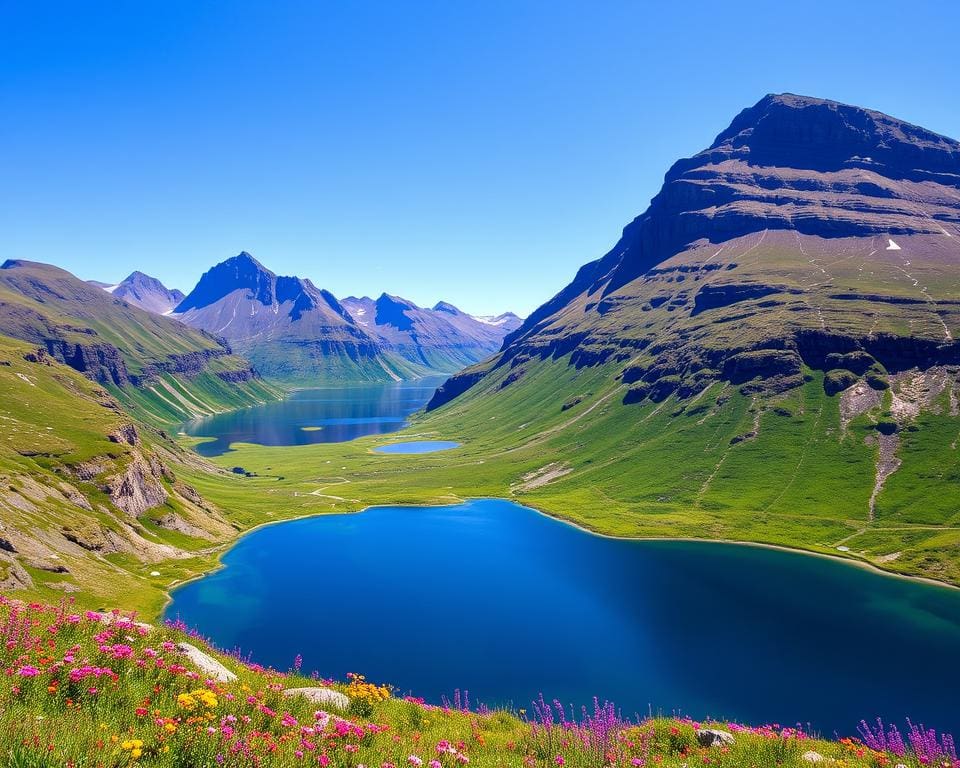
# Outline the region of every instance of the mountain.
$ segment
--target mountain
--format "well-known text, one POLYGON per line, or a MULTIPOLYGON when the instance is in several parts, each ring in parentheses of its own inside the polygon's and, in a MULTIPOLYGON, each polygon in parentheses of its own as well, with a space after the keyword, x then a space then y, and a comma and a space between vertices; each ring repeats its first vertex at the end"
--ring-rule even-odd
POLYGON ((648 209, 626 226, 612 250, 581 268, 570 283, 507 336, 500 354, 451 378, 428 405, 439 428, 448 420, 464 438, 495 439, 491 433, 533 435, 510 449, 512 467, 550 452, 553 468, 533 466, 514 486, 548 508, 562 504, 585 526, 626 535, 683 535, 763 541, 852 554, 893 569, 960 580, 960 567, 950 553, 960 542, 954 528, 960 517, 949 501, 960 470, 956 441, 960 420, 960 142, 875 111, 808 96, 770 95, 739 114, 708 148, 673 165, 648 209))
POLYGON ((381 380, 406 377, 415 373, 406 365, 385 353, 330 292, 316 288, 307 278, 277 276, 245 251, 211 268, 202 276, 196 287, 174 310, 176 317, 184 323, 224 338, 240 352, 247 355, 264 376, 293 381, 381 380))
POLYGON ((159 314, 169 314, 185 297, 182 291, 175 289, 168 289, 157 279, 138 271, 134 271, 120 283, 115 285, 104 284, 98 281, 87 281, 93 285, 102 288, 113 295, 145 310, 159 314))
POLYGON ((473 317, 447 302, 439 302, 432 308, 422 308, 408 300, 384 293, 378 299, 349 297, 343 300, 342 304, 356 322, 385 349, 397 354, 414 365, 443 373, 454 373, 485 358, 498 351, 515 315, 503 315, 501 323, 485 322, 473 317))
POLYGON ((7 260, 0 268, 0 334, 35 345, 39 352, 71 367, 107 388, 131 412, 153 423, 178 423, 187 418, 254 404, 278 396, 275 390, 262 382, 246 360, 234 355, 226 344, 207 334, 186 327, 176 321, 140 309, 56 267, 27 261, 7 260))

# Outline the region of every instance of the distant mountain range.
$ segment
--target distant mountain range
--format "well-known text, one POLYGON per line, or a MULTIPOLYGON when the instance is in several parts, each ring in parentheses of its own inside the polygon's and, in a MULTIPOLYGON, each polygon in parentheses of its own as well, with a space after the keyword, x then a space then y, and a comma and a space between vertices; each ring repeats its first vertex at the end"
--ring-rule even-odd
POLYGON ((434 374, 451 374, 498 351, 506 334, 520 327, 522 320, 511 312, 493 317, 473 317, 444 301, 427 310, 403 298, 383 294, 377 299, 348 297, 343 302, 305 278, 278 276, 244 251, 208 270, 188 296, 165 287, 159 280, 136 271, 120 284, 93 283, 110 293, 148 311, 173 316, 188 325, 225 339, 236 350, 247 357, 262 375, 286 381, 326 381, 404 379, 434 374))

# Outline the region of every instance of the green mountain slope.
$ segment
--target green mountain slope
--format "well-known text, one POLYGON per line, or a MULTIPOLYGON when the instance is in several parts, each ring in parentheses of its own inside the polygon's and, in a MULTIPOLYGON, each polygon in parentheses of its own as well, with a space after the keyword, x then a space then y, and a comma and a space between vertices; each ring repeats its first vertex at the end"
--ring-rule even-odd
POLYGON ((232 354, 222 341, 170 319, 141 310, 53 266, 23 261, 6 261, 0 269, 0 332, 28 342, 108 388, 131 411, 153 423, 176 423, 187 418, 257 403, 278 396, 275 389, 261 381, 245 360, 232 354))
MULTIPOLYGON (((0 586, 6 590, 16 589, 49 600, 82 590, 85 604, 113 604, 118 600, 155 611, 162 605, 162 588, 173 580, 190 576, 210 564, 209 548, 236 533, 220 511, 204 499, 178 476, 185 465, 199 466, 201 460, 177 446, 161 432, 134 424, 108 390, 27 343, 0 336, 0 586)), ((216 471, 207 465, 202 471, 216 471)))

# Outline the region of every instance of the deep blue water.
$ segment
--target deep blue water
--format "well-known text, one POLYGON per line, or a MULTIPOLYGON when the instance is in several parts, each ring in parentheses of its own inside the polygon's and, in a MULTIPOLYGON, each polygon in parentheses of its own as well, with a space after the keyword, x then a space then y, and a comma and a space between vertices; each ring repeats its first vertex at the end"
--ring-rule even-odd
POLYGON ((910 718, 936 728, 960 730, 960 592, 881 575, 837 561, 771 549, 711 543, 626 541, 596 537, 505 500, 479 500, 451 507, 373 508, 359 514, 318 517, 263 528, 241 539, 224 557, 224 569, 176 590, 167 617, 180 617, 222 646, 251 652, 257 661, 287 670, 300 652, 306 668, 340 680, 352 670, 436 702, 456 688, 469 690, 472 701, 525 707, 540 692, 565 702, 588 703, 594 695, 616 702, 625 715, 657 711, 732 718, 751 723, 811 724, 824 734, 851 735, 860 717, 910 718))
POLYGON ((380 446, 374 449, 375 452, 387 454, 420 454, 450 450, 458 447, 462 444, 451 441, 406 441, 380 446))
POLYGON ((196 446, 197 452, 207 457, 223 455, 233 442, 247 442, 275 446, 297 445, 346 441, 365 435, 388 433, 401 429, 410 415, 424 406, 444 379, 435 377, 415 381, 384 384, 371 384, 298 390, 285 400, 193 420, 182 427, 188 435, 216 438, 196 446))

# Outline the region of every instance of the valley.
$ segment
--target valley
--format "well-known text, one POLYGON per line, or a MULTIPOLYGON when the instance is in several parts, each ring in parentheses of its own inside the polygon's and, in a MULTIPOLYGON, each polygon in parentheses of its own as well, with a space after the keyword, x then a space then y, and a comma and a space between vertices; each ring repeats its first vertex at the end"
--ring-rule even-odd
MULTIPOLYGON (((573 611, 634 644, 607 659, 622 668, 648 645, 647 667, 669 647, 687 661, 705 652, 689 636, 644 638, 633 621, 619 621, 645 589, 675 589, 694 604, 743 603, 745 610, 711 619, 790 648, 776 614, 758 619, 756 608, 798 589, 810 600, 792 599, 803 627, 791 656, 840 619, 826 595, 839 593, 857 630, 829 672, 890 717, 900 697, 922 698, 931 717, 956 715, 930 686, 873 691, 867 678, 849 674, 859 648, 895 623, 901 634, 871 650, 878 658, 908 646, 932 668, 944 667, 960 618, 953 587, 960 586, 960 510, 956 509, 960 400, 960 143, 879 113, 819 99, 780 93, 744 110, 708 149, 673 165, 648 210, 625 227, 618 243, 529 316, 471 316, 444 300, 427 309, 394 294, 338 299, 306 278, 277 275, 246 252, 214 265, 185 296, 138 271, 119 284, 87 283, 53 266, 11 259, 0 270, 0 381, 4 387, 0 553, 5 589, 53 605, 65 596, 97 610, 121 604, 149 619, 183 613, 225 647, 237 644, 277 665, 294 648, 275 645, 288 605, 273 589, 296 601, 310 597, 287 587, 327 568, 356 580, 383 561, 397 548, 448 573, 462 567, 484 578, 456 583, 486 606, 485 585, 504 602, 457 631, 500 648, 504 635, 482 633, 491 615, 508 622, 508 584, 562 583, 566 564, 621 563, 602 580, 567 584, 571 605, 580 588, 593 596, 573 611), (537 543, 555 538, 558 563, 536 560, 537 543), (442 550, 416 554, 434 534, 442 550), (929 583, 881 578, 880 571, 929 583)), ((639 667, 623 684, 651 698, 616 691, 629 707, 694 708, 697 716, 807 718, 819 728, 839 728, 862 699, 784 702, 701 684, 697 691, 639 667)), ((380 676, 395 668, 398 684, 437 697, 453 675, 489 683, 488 700, 502 706, 537 694, 519 670, 499 680, 455 665, 435 680, 414 664, 379 667, 375 649, 327 644, 327 666, 348 664, 350 651, 380 676)), ((587 666, 554 686, 581 703, 594 680, 617 677, 612 668, 587 666)), ((399 573, 391 588, 416 590, 433 572, 399 573)), ((745 663, 760 647, 729 642, 728 653, 745 663)), ((506 633, 512 643, 536 643, 536 633, 518 626, 506 633)), ((414 642, 424 642, 421 625, 397 617, 414 642)), ((761 677, 776 676, 780 657, 769 657, 761 677)), ((669 596, 645 621, 663 621, 669 596)), ((553 616, 569 606, 547 603, 553 616)))

